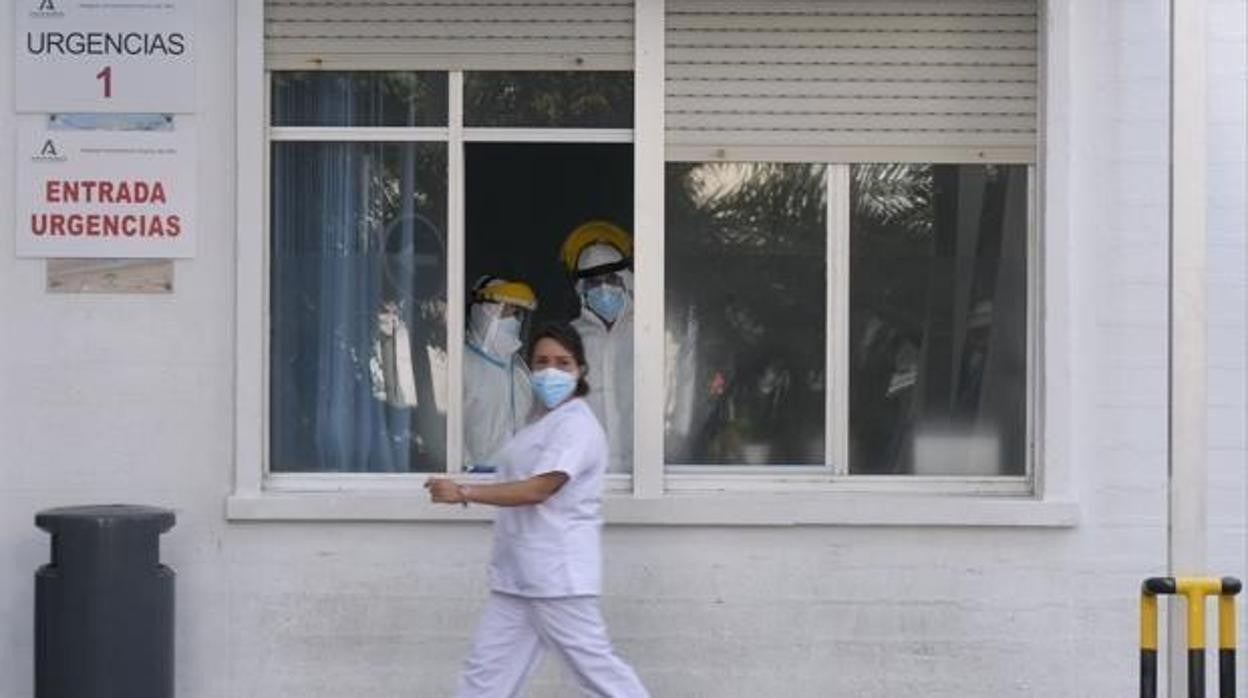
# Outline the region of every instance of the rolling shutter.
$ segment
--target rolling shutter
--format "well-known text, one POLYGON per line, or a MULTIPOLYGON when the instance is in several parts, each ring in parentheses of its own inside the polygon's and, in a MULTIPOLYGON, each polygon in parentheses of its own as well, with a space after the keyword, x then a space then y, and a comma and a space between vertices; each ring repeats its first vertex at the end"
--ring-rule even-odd
POLYGON ((749 156, 751 149, 773 154, 790 150, 796 159, 811 156, 842 161, 1034 161, 1037 141, 1038 20, 1036 0, 880 0, 872 2, 833 0, 667 0, 666 125, 670 152, 704 155, 709 149, 716 157, 749 156))
POLYGON ((631 0, 524 2, 517 0, 474 1, 388 0, 265 0, 265 38, 266 68, 281 70, 319 69, 510 70, 631 70, 633 65, 633 4, 631 0))

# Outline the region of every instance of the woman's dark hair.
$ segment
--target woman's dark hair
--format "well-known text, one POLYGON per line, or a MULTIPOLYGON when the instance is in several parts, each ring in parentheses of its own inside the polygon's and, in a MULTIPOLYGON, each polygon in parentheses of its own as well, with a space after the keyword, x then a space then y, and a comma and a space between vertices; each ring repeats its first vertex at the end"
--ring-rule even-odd
POLYGON ((539 341, 547 338, 555 341, 572 355, 581 370, 581 375, 578 380, 574 395, 580 397, 588 394, 590 389, 586 379, 589 371, 582 339, 578 331, 570 325, 565 323, 547 323, 538 328, 532 335, 529 342, 527 353, 528 363, 532 365, 535 350, 539 341))

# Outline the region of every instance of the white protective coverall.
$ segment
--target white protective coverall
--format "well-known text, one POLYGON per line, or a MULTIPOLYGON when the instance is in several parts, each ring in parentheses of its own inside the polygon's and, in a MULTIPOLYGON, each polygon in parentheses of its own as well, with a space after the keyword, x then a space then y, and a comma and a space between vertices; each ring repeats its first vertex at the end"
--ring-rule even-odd
POLYGON ((508 698, 518 695, 547 648, 555 651, 571 669, 579 685, 589 695, 607 698, 644 698, 649 696, 632 669, 613 652, 599 608, 601 589, 601 500, 607 457, 604 431, 584 400, 573 397, 517 433, 498 454, 498 479, 504 482, 519 481, 547 473, 561 472, 569 478, 559 490, 540 504, 498 508, 494 524, 494 539, 489 572, 491 592, 458 684, 457 698, 508 698))
MULTIPOLYGON (((500 321, 500 303, 476 303, 471 306, 463 356, 464 396, 464 466, 494 465, 492 459, 498 451, 526 422, 533 402, 528 370, 517 352, 521 345, 519 337, 502 332, 507 324, 500 321)), ((511 331, 517 332, 521 322, 516 321, 511 331)))
POLYGON ((504 362, 468 343, 463 356, 464 396, 464 466, 494 465, 493 458, 505 443, 525 422, 533 401, 528 369, 518 355, 513 354, 504 362))
MULTIPOLYGON (((633 348, 633 308, 632 304, 633 278, 631 271, 618 271, 618 275, 627 294, 627 301, 618 317, 610 325, 592 309, 586 298, 586 279, 577 280, 577 289, 582 301, 581 314, 571 322, 582 338, 589 370, 587 377, 590 389, 587 401, 602 424, 608 436, 610 460, 608 473, 631 473, 633 442, 633 379, 634 371, 633 348)), ((613 247, 603 244, 588 246, 581 254, 576 265, 581 269, 590 269, 624 260, 623 255, 613 247)))
POLYGON ((582 336, 587 362, 590 368, 587 378, 591 390, 585 398, 607 432, 610 458, 608 471, 612 473, 631 473, 633 442, 633 316, 631 305, 609 329, 603 320, 586 307, 571 324, 582 336))

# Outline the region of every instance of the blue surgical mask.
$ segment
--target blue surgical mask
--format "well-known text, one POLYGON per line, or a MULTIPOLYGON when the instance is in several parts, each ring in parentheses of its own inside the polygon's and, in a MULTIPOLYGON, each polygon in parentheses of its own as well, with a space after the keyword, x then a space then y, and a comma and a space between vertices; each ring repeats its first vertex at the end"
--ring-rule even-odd
POLYGON ((577 384, 577 377, 559 369, 551 367, 534 372, 531 376, 531 384, 535 395, 548 409, 552 409, 566 400, 575 391, 577 384))
POLYGON ((588 307, 607 323, 614 323, 624 310, 628 301, 627 293, 624 289, 612 284, 601 284, 589 288, 585 294, 585 300, 588 307))

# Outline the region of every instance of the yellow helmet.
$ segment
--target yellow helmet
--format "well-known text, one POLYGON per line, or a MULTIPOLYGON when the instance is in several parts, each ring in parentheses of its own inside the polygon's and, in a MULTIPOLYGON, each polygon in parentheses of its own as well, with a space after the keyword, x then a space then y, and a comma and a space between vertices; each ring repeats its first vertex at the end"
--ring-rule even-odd
POLYGON ((487 276, 478 281, 473 290, 473 300, 505 303, 533 311, 537 308, 537 299, 533 290, 528 284, 518 281, 513 281, 487 276))
POLYGON ((612 223, 602 220, 593 220, 582 224, 572 231, 565 240, 560 251, 560 258, 566 269, 571 273, 575 273, 582 252, 588 247, 595 244, 606 244, 616 248, 625 259, 631 262, 632 254, 632 238, 626 231, 612 223))

